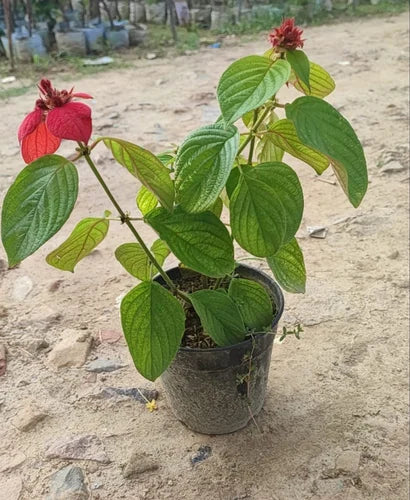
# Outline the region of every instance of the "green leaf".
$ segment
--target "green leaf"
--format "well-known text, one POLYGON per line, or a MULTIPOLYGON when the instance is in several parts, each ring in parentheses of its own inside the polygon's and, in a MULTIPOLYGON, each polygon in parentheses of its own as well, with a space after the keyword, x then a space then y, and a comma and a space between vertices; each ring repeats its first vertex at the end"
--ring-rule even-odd
POLYGON ((245 339, 246 332, 244 324, 238 308, 234 301, 225 293, 221 293, 216 290, 200 290, 189 295, 191 301, 194 308, 200 319, 205 332, 220 346, 226 346, 238 343, 245 339))
POLYGON ((210 125, 199 129, 188 136, 179 149, 176 161, 176 174, 175 178, 176 196, 178 202, 185 211, 193 213, 206 211, 215 203, 227 180, 239 146, 239 134, 237 129, 233 126, 226 128, 220 125, 210 125))
POLYGON ((172 294, 156 282, 146 281, 133 288, 123 299, 121 305, 121 319, 123 331, 132 357, 137 370, 146 378, 153 381, 165 371, 176 355, 185 329, 185 317, 182 305, 172 294))
POLYGON ((304 83, 302 79, 293 72, 290 79, 290 83, 298 90, 306 95, 323 98, 330 94, 335 88, 335 82, 326 70, 316 63, 310 62, 309 82, 310 88, 304 83))
MULTIPOLYGON (((139 243, 127 243, 121 245, 116 249, 115 254, 116 259, 117 259, 128 273, 142 281, 146 281, 151 280, 153 274, 156 270, 143 249, 139 243)), ((151 250, 159 264, 162 266, 166 258, 170 252, 166 244, 161 240, 156 240, 152 245, 151 250)))
POLYGON ((273 255, 285 244, 292 239, 299 227, 303 212, 303 194, 299 180, 295 172, 286 164, 278 162, 272 162, 259 165, 255 167, 243 167, 243 173, 230 201, 231 225, 233 235, 241 247, 256 256, 265 257, 273 255))
POLYGON ((159 199, 162 205, 169 210, 172 210, 174 199, 174 186, 170 176, 170 172, 157 157, 147 150, 126 141, 120 139, 104 137, 103 140, 107 148, 111 150, 115 159, 122 165, 159 199))
POLYGON ((169 167, 171 166, 175 159, 175 157, 172 153, 168 152, 164 152, 156 155, 156 156, 161 162, 164 166, 169 167))
POLYGON ((296 76, 306 87, 309 92, 310 90, 310 63, 308 58, 305 53, 301 50, 290 50, 286 52, 286 57, 292 68, 296 76))
POLYGON ((216 201, 210 209, 210 210, 216 217, 220 218, 223 208, 223 202, 221 198, 219 196, 216 201))
POLYGON ((228 179, 226 186, 226 191, 229 198, 229 200, 232 196, 239 182, 240 178, 240 172, 239 168, 235 167, 236 168, 233 168, 228 179))
MULTIPOLYGON (((257 159, 259 163, 281 161, 285 151, 272 140, 272 136, 268 133, 264 133, 261 139, 257 143, 256 149, 257 159)), ((268 120, 264 127, 265 129, 270 127, 279 120, 279 118, 274 111, 272 111, 268 120)))
POLYGON ((109 220, 102 218, 86 218, 79 222, 75 227, 68 239, 46 257, 46 260, 49 265, 62 270, 74 272, 74 269, 78 262, 91 253, 94 248, 105 238, 109 228, 109 220))
POLYGON ((367 168, 363 149, 355 132, 347 120, 334 108, 327 102, 315 97, 300 97, 291 104, 286 105, 286 116, 293 121, 298 136, 303 143, 319 151, 328 157, 343 188, 353 206, 358 207, 366 192, 368 183, 367 168))
POLYGON ((171 214, 161 208, 157 208, 146 216, 147 221, 167 244, 176 257, 186 266, 196 271, 211 277, 221 277, 232 272, 234 268, 233 245, 230 235, 223 223, 212 212, 205 212, 198 214, 188 214, 178 208, 171 214))
POLYGON ((306 272, 302 250, 295 238, 285 245, 273 256, 266 259, 276 279, 283 289, 292 293, 305 293, 306 277, 306 272))
POLYGON ((217 91, 219 102, 224 119, 227 124, 231 124, 247 112, 257 108, 266 102, 269 98, 273 97, 286 82, 290 75, 290 66, 288 62, 284 60, 273 61, 267 58, 260 56, 248 56, 233 62, 223 74, 220 80, 217 91))
POLYGON ((8 257, 9 266, 13 267, 34 252, 59 231, 68 218, 74 206, 78 192, 78 176, 76 166, 59 155, 46 155, 33 162, 23 169, 9 189, 4 199, 1 222, 1 238, 8 257))
POLYGON ((261 330, 272 323, 273 315, 272 300, 264 287, 257 282, 246 279, 239 278, 235 278, 231 280, 229 287, 229 295, 237 305, 246 326, 251 329, 257 330, 261 330))
POLYGON ((143 216, 145 216, 149 212, 155 208, 156 208, 158 204, 158 200, 155 195, 144 186, 142 186, 139 191, 137 195, 136 201, 137 205, 143 216))
POLYGON ((302 143, 297 135, 295 127, 292 121, 285 119, 278 121, 269 127, 269 130, 264 137, 269 137, 269 140, 278 147, 295 157, 305 162, 314 168, 317 173, 320 174, 329 166, 329 159, 324 155, 302 143))

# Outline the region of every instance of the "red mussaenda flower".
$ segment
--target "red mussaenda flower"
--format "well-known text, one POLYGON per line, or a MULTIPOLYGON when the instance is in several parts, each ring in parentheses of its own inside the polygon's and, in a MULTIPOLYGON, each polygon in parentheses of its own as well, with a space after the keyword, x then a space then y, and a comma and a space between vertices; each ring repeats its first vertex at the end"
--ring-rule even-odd
POLYGON ((90 107, 82 103, 73 101, 74 98, 89 99, 93 97, 84 93, 73 93, 73 89, 59 91, 54 88, 48 79, 42 79, 39 85, 40 97, 36 102, 34 111, 27 115, 20 126, 18 132, 18 137, 24 162, 29 163, 44 155, 54 153, 60 145, 62 139, 78 141, 88 143, 92 130, 91 111, 90 107))
POLYGON ((278 28, 274 28, 272 32, 269 35, 269 39, 273 47, 276 47, 288 50, 294 50, 298 48, 298 47, 303 48, 304 42, 301 37, 303 33, 303 30, 294 25, 295 21, 294 18, 289 18, 284 20, 278 28))

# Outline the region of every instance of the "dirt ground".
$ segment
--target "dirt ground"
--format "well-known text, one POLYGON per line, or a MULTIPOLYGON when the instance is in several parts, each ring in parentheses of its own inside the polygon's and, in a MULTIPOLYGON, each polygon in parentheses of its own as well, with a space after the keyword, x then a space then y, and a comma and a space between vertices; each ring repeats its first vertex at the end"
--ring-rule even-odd
MULTIPOLYGON (((120 330, 118 298, 136 284, 113 257, 113 250, 121 243, 133 241, 126 228, 113 222, 107 239, 70 274, 47 266, 44 257, 65 239, 77 221, 86 216, 98 216, 112 207, 85 164, 80 165, 81 192, 74 212, 65 228, 36 254, 11 271, 0 270, 0 343, 8 348, 7 372, 0 379, 0 500, 74 498, 49 496, 53 473, 71 463, 82 467, 92 499, 109 500, 165 499, 282 500, 313 499, 408 499, 408 490, 408 212, 408 53, 408 14, 306 29, 306 50, 311 59, 327 68, 338 84, 329 100, 351 121, 365 147, 370 177, 369 191, 359 210, 352 209, 339 186, 319 181, 310 167, 289 159, 301 176, 307 206, 299 234, 309 275, 306 295, 286 295, 285 313, 281 325, 303 324, 303 340, 289 338, 274 346, 266 403, 257 420, 259 429, 253 424, 230 436, 209 436, 192 433, 175 419, 169 408, 159 380, 151 385, 136 373, 122 338, 111 344, 100 337, 120 330), (67 328, 91 334, 96 340, 87 361, 99 358, 119 361, 127 367, 109 373, 91 374, 84 367, 53 369, 47 357, 67 328), (96 462, 101 450, 95 450, 94 460, 70 460, 49 457, 49 445, 79 435, 96 435, 109 460, 96 462), (129 398, 95 398, 105 387, 158 388, 158 410, 150 414, 143 404, 129 398), (46 416, 26 431, 18 429, 19 411, 29 411, 33 404, 46 416), (308 238, 307 226, 328 226, 326 239, 308 238), (202 445, 212 448, 208 459, 193 466, 191 459, 202 445), (124 469, 134 451, 138 465, 134 477, 125 477, 124 469)), ((268 47, 263 35, 248 44, 231 38, 221 49, 206 49, 187 57, 140 62, 122 72, 106 72, 77 81, 56 81, 55 85, 93 94, 94 133, 122 137, 158 152, 179 141, 192 129, 211 122, 219 115, 214 95, 219 76, 228 64, 240 56, 262 52, 268 47)), ((29 94, 1 103, 0 138, 0 200, 23 165, 19 155, 16 134, 18 125, 34 103, 35 89, 29 94)), ((136 182, 100 145, 96 151, 97 164, 125 208, 134 213, 136 182)), ((149 242, 155 238, 148 228, 140 228, 149 242)), ((282 93, 283 102, 294 95, 291 91, 282 93)), ((323 177, 333 182, 333 175, 326 171, 323 177)), ((70 152, 72 147, 66 143, 61 151, 70 152)))

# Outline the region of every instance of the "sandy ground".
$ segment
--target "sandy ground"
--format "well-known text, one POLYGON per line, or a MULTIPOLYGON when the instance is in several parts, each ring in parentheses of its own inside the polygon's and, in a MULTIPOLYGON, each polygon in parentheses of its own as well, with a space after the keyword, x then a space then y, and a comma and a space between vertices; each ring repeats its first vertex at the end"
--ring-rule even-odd
MULTIPOLYGON (((398 17, 368 20, 306 29, 306 49, 311 59, 325 66, 338 82, 336 92, 328 99, 352 122, 365 146, 370 175, 369 191, 361 207, 354 211, 338 186, 318 181, 310 167, 292 160, 302 180, 307 208, 299 234, 310 278, 305 296, 287 296, 282 325, 304 324, 303 340, 291 339, 274 346, 266 404, 254 425, 227 437, 194 434, 177 421, 171 413, 159 381, 151 385, 135 372, 122 337, 116 343, 99 342, 101 332, 120 331, 117 298, 135 284, 112 256, 117 245, 132 240, 125 227, 113 223, 108 237, 92 255, 79 264, 74 274, 64 274, 46 265, 44 257, 65 239, 77 221, 86 216, 98 216, 111 206, 84 163, 80 165, 81 193, 69 223, 54 239, 13 271, 0 270, 0 341, 8 350, 7 372, 0 379, 0 500, 47 498, 54 472, 71 463, 81 466, 93 499, 251 499, 255 500, 338 499, 407 499, 408 481, 407 386, 408 376, 408 171, 381 172, 384 164, 392 160, 406 167, 408 160, 407 102, 408 96, 407 13, 398 17), (53 369, 48 362, 48 351, 59 341, 67 327, 79 332, 89 332, 96 340, 87 361, 99 358, 121 361, 127 367, 110 373, 90 375, 84 367, 53 369), (110 461, 52 459, 46 454, 50 444, 80 435, 97 435, 110 461), (128 398, 98 399, 92 396, 107 387, 155 387, 159 390, 158 411, 151 413, 142 404, 128 398), (34 403, 47 416, 27 431, 18 430, 16 415, 34 403), (141 469, 131 479, 125 478, 123 468, 134 451, 141 469), (309 239, 306 227, 325 224, 329 229, 326 239, 309 239), (195 466, 190 462, 200 446, 210 446, 211 456, 195 466), (45 340, 50 347, 36 351, 31 339, 45 340)), ((55 81, 56 85, 94 94, 95 135, 121 136, 158 152, 179 141, 194 128, 211 122, 219 115, 214 93, 220 73, 235 58, 267 49, 263 36, 249 44, 232 40, 220 50, 207 49, 188 57, 137 63, 133 69, 105 73, 78 81, 55 81)), ((22 166, 17 147, 16 130, 26 112, 33 108, 35 89, 33 93, 1 103, 0 138, 0 200, 22 166)), ((137 184, 126 171, 110 160, 102 145, 96 152, 97 162, 112 188, 129 211, 133 211, 137 184)), ((147 229, 141 229, 149 241, 155 236, 147 229)), ((333 180, 331 172, 325 172, 324 179, 333 180)))

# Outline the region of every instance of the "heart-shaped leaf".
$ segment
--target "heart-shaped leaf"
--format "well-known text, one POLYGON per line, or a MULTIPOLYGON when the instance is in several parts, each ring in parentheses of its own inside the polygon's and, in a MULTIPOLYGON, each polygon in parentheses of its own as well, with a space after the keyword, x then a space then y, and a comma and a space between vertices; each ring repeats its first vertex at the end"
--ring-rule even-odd
POLYGON ((232 240, 224 224, 211 212, 205 212, 198 214, 188 214, 178 207, 172 214, 158 207, 147 215, 146 220, 157 232, 161 239, 165 241, 172 252, 184 265, 194 270, 211 277, 221 277, 232 272, 234 267, 233 246, 232 240))
POLYGON ((261 330, 266 327, 269 327, 272 322, 273 316, 272 300, 264 287, 260 284, 252 280, 240 278, 233 278, 230 283, 228 294, 237 305, 246 326, 251 329, 257 330, 261 330))
POLYGON ((305 53, 301 50, 290 50, 286 52, 286 57, 291 66, 291 67, 298 79, 300 79, 310 92, 310 65, 309 60, 305 53))
POLYGON ((46 155, 33 162, 23 169, 9 189, 5 197, 2 209, 1 228, 2 241, 7 254, 10 268, 14 266, 34 252, 59 231, 68 218, 74 206, 78 192, 78 176, 76 166, 60 155, 46 155))
POLYGON ((103 140, 107 148, 110 149, 115 159, 133 175, 148 189, 157 197, 163 206, 172 211, 174 199, 174 187, 173 182, 170 176, 170 172, 157 157, 147 150, 129 142, 115 138, 104 137, 103 140))
POLYGON ((189 295, 194 308, 200 319, 205 332, 220 346, 232 345, 244 340, 246 332, 242 318, 238 308, 234 301, 225 293, 221 293, 217 290, 200 290, 189 295))
POLYGON ((225 127, 213 124, 196 130, 185 140, 178 151, 176 162, 176 172, 175 183, 177 200, 185 211, 193 213, 206 211, 215 203, 226 182, 233 164, 239 145, 239 134, 235 126, 225 127))
POLYGON ((306 277, 306 272, 302 250, 295 238, 285 245, 273 256, 266 259, 276 279, 283 289, 292 293, 305 293, 306 277))
POLYGON ((233 235, 240 246, 255 256, 264 257, 273 255, 285 244, 292 239, 299 227, 303 212, 303 194, 299 180, 295 172, 286 164, 278 162, 272 162, 259 165, 255 167, 243 167, 239 183, 232 195, 230 202, 231 226, 233 235))
POLYGON ((121 319, 123 331, 132 357, 137 370, 146 378, 153 381, 163 373, 174 358, 179 348, 185 327, 185 317, 182 305, 171 293, 156 282, 146 281, 133 288, 121 301, 121 319))
POLYGON ((266 102, 269 98, 273 97, 286 82, 290 75, 290 64, 285 60, 281 60, 273 61, 265 57, 253 55, 242 58, 231 64, 221 77, 217 90, 218 98, 224 120, 228 124, 233 123, 243 115, 248 112, 257 108, 266 102))
POLYGON ((65 241, 56 249, 47 256, 46 260, 49 265, 62 270, 74 272, 74 268, 78 262, 91 253, 94 248, 105 238, 109 228, 109 221, 105 218, 86 218, 78 223, 66 241, 65 241))
POLYGON ((321 152, 329 158, 341 185, 353 206, 358 207, 366 192, 368 183, 367 168, 363 149, 357 136, 350 124, 339 112, 328 103, 317 97, 300 97, 286 107, 286 115, 294 123, 298 137, 305 144, 321 152))
POLYGON ((289 82, 298 90, 308 96, 323 98, 330 94, 335 88, 335 82, 326 70, 319 65, 310 61, 309 82, 309 88, 298 75, 292 72, 289 82))

